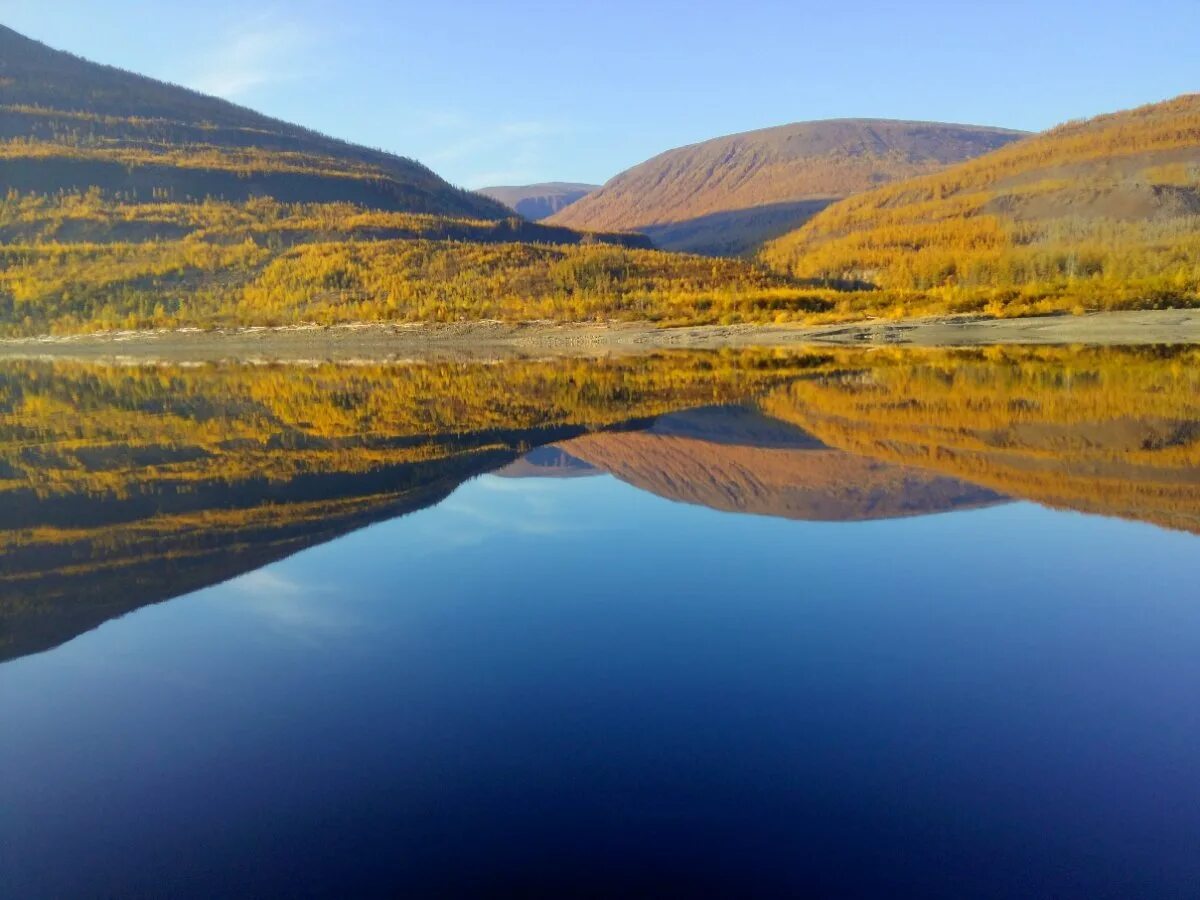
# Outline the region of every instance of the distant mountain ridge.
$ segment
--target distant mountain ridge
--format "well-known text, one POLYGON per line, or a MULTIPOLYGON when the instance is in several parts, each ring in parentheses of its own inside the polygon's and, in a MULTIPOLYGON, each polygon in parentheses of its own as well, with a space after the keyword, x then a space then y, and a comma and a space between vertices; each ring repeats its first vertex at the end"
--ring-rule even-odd
POLYGON ((553 223, 582 228, 644 232, 663 249, 711 253, 740 253, 796 227, 832 201, 885 183, 926 173, 980 155, 1027 136, 1024 132, 982 126, 869 119, 837 119, 792 124, 722 137, 670 150, 614 177, 599 190, 551 217, 553 223))
POLYGON ((579 183, 549 182, 520 186, 498 186, 481 188, 476 192, 502 203, 527 219, 537 221, 547 218, 598 189, 598 185, 579 183))
POLYGON ((220 99, 58 51, 0 25, 0 183, 10 190, 45 192, 98 188, 142 199, 202 199, 209 195, 237 201, 264 194, 286 202, 349 201, 380 209, 497 219, 511 214, 502 204, 450 185, 426 167, 410 159, 348 143, 271 118, 220 99))

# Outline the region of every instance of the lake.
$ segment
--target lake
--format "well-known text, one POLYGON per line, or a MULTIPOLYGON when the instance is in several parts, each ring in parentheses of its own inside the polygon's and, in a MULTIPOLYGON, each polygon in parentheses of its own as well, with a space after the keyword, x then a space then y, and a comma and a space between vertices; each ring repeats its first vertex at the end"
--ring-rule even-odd
POLYGON ((24 898, 118 896, 654 896, 1195 897, 1200 883, 1200 348, 993 348, 957 351, 878 348, 669 352, 605 359, 280 364, 5 361, 0 373, 0 895, 24 898))

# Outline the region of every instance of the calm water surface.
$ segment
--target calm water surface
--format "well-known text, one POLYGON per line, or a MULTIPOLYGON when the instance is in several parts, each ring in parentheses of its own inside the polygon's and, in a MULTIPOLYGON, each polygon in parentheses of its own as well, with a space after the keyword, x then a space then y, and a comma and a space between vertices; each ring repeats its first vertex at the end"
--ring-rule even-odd
POLYGON ((902 351, 649 357, 630 361, 355 367, 143 367, 34 363, 0 366, 0 894, 16 897, 169 896, 1195 896, 1200 887, 1200 565, 1200 397, 1194 351, 1012 351, 969 354, 902 351))

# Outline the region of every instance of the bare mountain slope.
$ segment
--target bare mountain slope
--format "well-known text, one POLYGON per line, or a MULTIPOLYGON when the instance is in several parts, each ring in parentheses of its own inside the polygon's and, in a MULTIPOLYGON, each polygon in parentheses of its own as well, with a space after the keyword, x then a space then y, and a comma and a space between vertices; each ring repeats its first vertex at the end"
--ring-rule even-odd
POLYGON ((965 125, 862 119, 846 119, 798 123, 723 137, 669 151, 616 176, 600 189, 550 218, 553 223, 589 229, 643 231, 664 248, 711 253, 740 253, 800 225, 831 201, 899 179, 927 173, 988 152, 1024 136, 1023 132, 965 125))

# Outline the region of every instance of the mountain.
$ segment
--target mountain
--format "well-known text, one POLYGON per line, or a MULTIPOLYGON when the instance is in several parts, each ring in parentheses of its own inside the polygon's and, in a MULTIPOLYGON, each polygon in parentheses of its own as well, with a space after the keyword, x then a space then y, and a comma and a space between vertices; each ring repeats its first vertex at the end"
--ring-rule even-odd
POLYGON ((1200 303, 1200 93, 1126 111, 1074 122, 934 174, 885 186, 832 205, 798 230, 766 246, 761 258, 783 272, 833 285, 876 289, 876 299, 863 301, 857 312, 878 314, 986 312, 995 315, 1035 314, 1055 311, 1189 305, 1200 303))
POLYGON ((531 221, 537 221, 547 218, 599 188, 597 185, 574 183, 551 182, 521 186, 501 186, 482 188, 478 192, 503 204, 531 221))
POLYGON ((1025 136, 1023 132, 965 125, 864 119, 846 119, 798 123, 723 137, 671 150, 620 174, 593 193, 550 218, 553 223, 578 228, 643 232, 661 248, 715 254, 736 254, 749 250, 796 227, 834 200, 892 181, 933 171, 995 149, 1025 136))
POLYGON ((213 196, 235 201, 265 195, 287 202, 348 201, 374 208, 495 219, 512 214, 503 205, 474 193, 456 188, 413 160, 343 142, 200 93, 85 60, 47 46, 0 25, 0 183, 8 190, 47 192, 96 188, 138 199, 182 199, 213 196))

